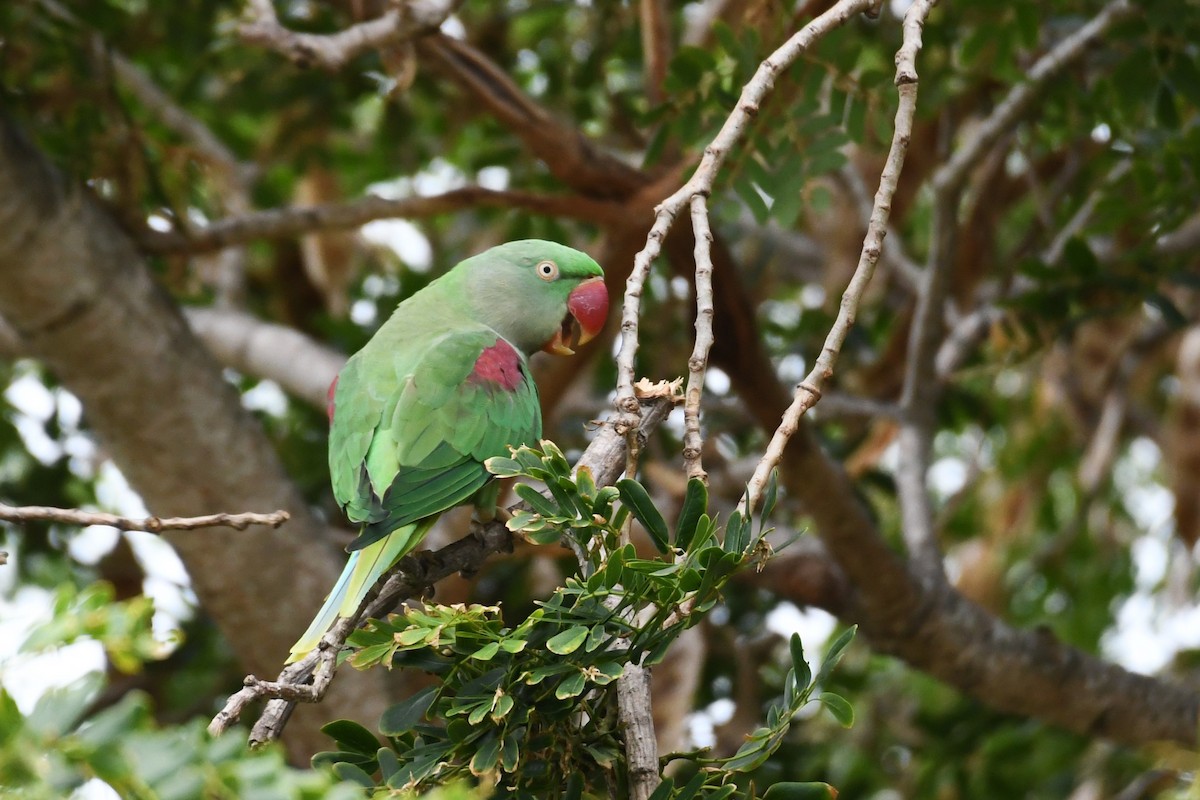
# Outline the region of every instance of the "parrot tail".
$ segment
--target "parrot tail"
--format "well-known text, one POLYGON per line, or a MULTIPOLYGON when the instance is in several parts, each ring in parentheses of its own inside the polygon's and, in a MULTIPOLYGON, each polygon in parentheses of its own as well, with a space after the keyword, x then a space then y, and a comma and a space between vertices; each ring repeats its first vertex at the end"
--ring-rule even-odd
POLYGON ((338 618, 354 615, 365 596, 383 574, 418 545, 436 520, 434 516, 397 529, 382 539, 360 550, 352 552, 338 580, 315 617, 299 640, 293 645, 286 663, 290 664, 300 660, 317 647, 321 639, 338 618))

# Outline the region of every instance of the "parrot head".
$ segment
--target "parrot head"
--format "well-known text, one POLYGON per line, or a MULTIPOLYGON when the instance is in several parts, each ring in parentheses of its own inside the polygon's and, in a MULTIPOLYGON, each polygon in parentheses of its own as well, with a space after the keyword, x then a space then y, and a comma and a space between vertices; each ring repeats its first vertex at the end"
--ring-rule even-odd
POLYGON ((527 354, 539 349, 559 355, 569 355, 600 332, 607 318, 608 298, 601 267, 588 255, 572 248, 545 240, 522 240, 500 245, 462 262, 456 270, 464 269, 471 303, 478 317, 527 354))

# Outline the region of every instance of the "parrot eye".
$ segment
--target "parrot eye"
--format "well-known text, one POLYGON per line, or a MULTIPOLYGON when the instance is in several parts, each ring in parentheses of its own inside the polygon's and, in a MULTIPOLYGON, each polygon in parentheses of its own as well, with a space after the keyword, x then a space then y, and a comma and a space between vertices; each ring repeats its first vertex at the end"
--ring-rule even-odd
POLYGON ((538 263, 535 268, 537 273, 540 278, 546 281, 551 281, 556 279, 559 275, 559 266, 554 262, 549 260, 545 260, 538 263))

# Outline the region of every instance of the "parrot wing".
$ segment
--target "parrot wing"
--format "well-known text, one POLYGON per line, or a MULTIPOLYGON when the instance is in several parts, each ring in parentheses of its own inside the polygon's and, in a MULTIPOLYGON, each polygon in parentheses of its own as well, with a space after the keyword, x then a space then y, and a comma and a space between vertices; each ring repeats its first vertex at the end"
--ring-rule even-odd
MULTIPOLYGON (((342 432, 342 405, 335 403, 335 421, 330 444, 336 496, 352 520, 365 523, 361 534, 348 549, 355 552, 397 529, 469 501, 491 478, 482 463, 488 458, 506 454, 507 446, 535 442, 542 433, 537 391, 524 356, 491 329, 481 327, 449 332, 434 337, 415 359, 395 355, 384 369, 370 372, 358 367, 350 382, 356 387, 356 411, 342 432)), ((338 395, 344 390, 339 380, 338 395)))

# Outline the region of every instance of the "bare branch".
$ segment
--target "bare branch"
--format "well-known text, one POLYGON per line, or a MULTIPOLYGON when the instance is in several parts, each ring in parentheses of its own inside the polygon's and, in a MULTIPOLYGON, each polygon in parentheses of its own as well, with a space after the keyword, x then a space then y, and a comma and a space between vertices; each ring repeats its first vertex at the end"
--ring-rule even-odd
POLYGON ((370 49, 399 44, 436 30, 452 12, 458 3, 454 0, 413 0, 390 8, 377 18, 358 23, 334 34, 314 34, 291 31, 279 23, 272 0, 248 0, 246 10, 247 18, 239 27, 239 34, 245 42, 265 46, 280 53, 301 66, 316 66, 332 71, 341 68, 353 58, 370 49))
POLYGON ((684 449, 685 470, 689 478, 707 478, 701 460, 703 443, 700 426, 700 406, 709 354, 714 341, 713 326, 714 308, 712 278, 713 267, 711 253, 712 239, 705 196, 697 194, 691 199, 691 215, 695 235, 696 299, 695 341, 693 351, 688 363, 689 372, 685 394, 685 420, 684 449))
POLYGON ((637 402, 634 386, 635 374, 634 362, 637 351, 641 292, 653 261, 659 254, 664 240, 675 218, 695 195, 708 196, 718 172, 732 148, 744 135, 750 122, 757 113, 761 102, 773 88, 777 76, 822 37, 854 16, 872 9, 875 4, 869 0, 841 0, 827 11, 806 25, 763 61, 743 90, 738 102, 711 143, 706 147, 700 164, 686 183, 656 207, 654 223, 646 238, 646 245, 636 256, 624 297, 621 328, 622 337, 617 359, 618 373, 615 406, 623 414, 636 414, 637 402))
POLYGON ((894 194, 911 136, 917 96, 916 54, 920 48, 923 25, 936 0, 917 0, 909 8, 903 21, 903 43, 896 56, 897 69, 895 80, 899 96, 893 139, 882 171, 858 265, 842 297, 837 316, 813 368, 797 388, 793 399, 749 482, 744 500, 750 510, 755 507, 771 473, 778 465, 788 442, 797 430, 801 416, 819 400, 825 382, 831 377, 842 346, 855 320, 859 304, 880 257, 894 194))
POLYGON ((289 327, 261 320, 247 313, 226 309, 190 307, 183 310, 193 331, 219 363, 243 374, 274 381, 290 394, 317 408, 326 408, 328 388, 346 361, 346 356, 289 327))
POLYGON ((259 513, 219 513, 193 517, 158 517, 152 516, 141 519, 129 518, 107 513, 39 506, 10 506, 0 502, 0 520, 17 523, 40 522, 54 522, 82 526, 101 525, 113 527, 123 531, 142 531, 156 534, 168 530, 191 530, 214 527, 225 527, 243 530, 252 525, 265 525, 276 529, 291 517, 287 511, 281 510, 265 514, 259 513))
POLYGON ((160 232, 147 230, 140 234, 140 244, 145 251, 157 253, 187 252, 192 253, 210 251, 255 240, 299 236, 319 230, 355 228, 374 220, 390 218, 423 218, 474 207, 523 210, 550 216, 572 218, 599 224, 617 220, 625 213, 620 205, 581 197, 544 195, 528 192, 491 190, 476 185, 448 191, 440 195, 394 199, 371 196, 343 203, 271 209, 223 219, 194 230, 160 232))

